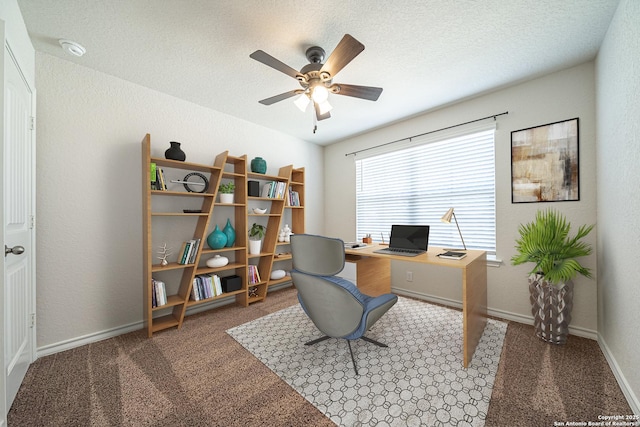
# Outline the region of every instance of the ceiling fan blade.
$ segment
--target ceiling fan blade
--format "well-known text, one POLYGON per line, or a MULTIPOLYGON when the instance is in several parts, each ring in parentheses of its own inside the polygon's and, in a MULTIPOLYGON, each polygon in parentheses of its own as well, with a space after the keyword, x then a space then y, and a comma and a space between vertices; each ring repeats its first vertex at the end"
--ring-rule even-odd
POLYGON ((258 102, 264 105, 271 105, 275 103, 294 96, 302 92, 302 90, 298 89, 290 91, 289 91, 272 97, 261 100, 258 102))
POLYGON ((353 97, 360 98, 372 101, 376 101, 379 97, 383 90, 382 88, 374 87, 353 85, 343 84, 334 84, 328 89, 333 93, 339 95, 349 96, 353 97))
POLYGON ((272 56, 261 50, 258 50, 249 55, 253 59, 262 63, 279 71, 292 77, 297 79, 302 75, 296 70, 285 64, 272 56))
POLYGON ((327 111, 325 114, 321 114, 318 103, 314 102, 314 106, 317 120, 319 121, 327 119, 331 117, 330 112, 327 111))
POLYGON ((358 55, 364 50, 364 45, 348 34, 345 34, 337 46, 327 59, 321 70, 321 72, 329 73, 332 78, 358 55))

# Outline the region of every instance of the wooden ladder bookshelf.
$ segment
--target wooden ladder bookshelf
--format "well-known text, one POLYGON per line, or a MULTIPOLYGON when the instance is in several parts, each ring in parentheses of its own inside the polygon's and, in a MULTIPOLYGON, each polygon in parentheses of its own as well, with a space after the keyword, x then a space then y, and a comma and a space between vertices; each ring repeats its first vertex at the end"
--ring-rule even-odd
POLYGON ((291 220, 291 228, 294 233, 304 233, 304 168, 282 167, 275 176, 247 172, 247 156, 232 156, 226 151, 217 155, 212 165, 177 161, 151 156, 151 139, 148 133, 142 141, 143 234, 144 292, 144 319, 149 338, 156 332, 173 327, 180 328, 189 308, 234 296, 236 302, 245 307, 252 303, 265 300, 269 287, 291 281, 289 276, 276 280, 269 279, 274 265, 280 266, 291 260, 288 242, 278 242, 278 233, 285 217, 291 220), (175 174, 196 172, 208 176, 209 185, 205 192, 200 193, 183 190, 178 183, 167 190, 152 189, 150 171, 152 162, 158 168, 167 169, 175 174), (223 277, 235 274, 241 278, 242 286, 240 290, 230 291, 214 297, 195 301, 191 296, 195 276, 213 274, 223 277), (162 265, 156 255, 164 233, 174 244, 181 240, 201 240, 193 261, 182 265, 177 260, 177 247, 168 265, 162 265), (236 235, 234 246, 217 249, 210 249, 206 243, 208 234, 212 231, 212 217, 227 217, 232 220, 236 235), (284 198, 248 197, 247 187, 248 180, 283 183, 285 189, 284 198), (261 254, 250 256, 248 249, 248 230, 253 222, 262 223, 266 228, 261 254), (158 307, 154 306, 153 279, 160 278, 164 283, 166 275, 167 303, 158 307), (216 202, 220 183, 231 182, 235 183, 234 204, 216 202), (231 260, 226 266, 213 268, 206 265, 206 260, 216 255, 225 255, 231 260), (249 283, 248 265, 256 265, 262 279, 257 283, 249 283), (270 206, 267 214, 254 214, 249 207, 257 203, 270 206), (289 199, 289 190, 296 191, 298 206, 291 206, 289 199), (190 209, 185 214, 183 206, 191 206, 199 204, 200 209, 190 209), (188 221, 195 222, 194 228, 189 227, 188 221), (175 237, 174 228, 182 233, 175 237))

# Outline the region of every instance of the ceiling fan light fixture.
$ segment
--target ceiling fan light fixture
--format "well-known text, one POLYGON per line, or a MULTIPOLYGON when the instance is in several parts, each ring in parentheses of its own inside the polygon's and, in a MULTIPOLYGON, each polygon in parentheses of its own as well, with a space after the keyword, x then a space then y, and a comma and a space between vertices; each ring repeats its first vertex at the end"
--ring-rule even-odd
POLYGON ((318 103, 318 110, 321 115, 323 115, 327 113, 333 109, 333 108, 328 101, 323 101, 325 102, 318 103))
POLYGON ((327 101, 329 93, 326 87, 322 85, 317 85, 313 88, 311 98, 312 96, 313 101, 319 104, 321 104, 327 101))
POLYGON ((294 102, 295 105, 303 112, 305 112, 310 102, 309 96, 305 93, 302 93, 294 102))
POLYGON ((64 51, 73 56, 82 57, 86 53, 86 49, 78 43, 73 41, 64 39, 60 39, 59 42, 64 51))

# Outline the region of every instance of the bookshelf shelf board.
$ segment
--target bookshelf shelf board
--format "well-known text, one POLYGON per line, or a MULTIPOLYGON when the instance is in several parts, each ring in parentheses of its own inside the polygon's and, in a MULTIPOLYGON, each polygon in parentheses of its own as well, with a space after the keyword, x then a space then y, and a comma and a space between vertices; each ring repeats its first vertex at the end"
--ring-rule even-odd
POLYGON ((193 267, 193 264, 180 264, 176 262, 172 262, 164 266, 160 264, 156 264, 152 265, 152 272, 157 272, 173 270, 178 269, 183 269, 189 267, 193 267))
POLYGON ((245 267, 245 264, 237 263, 230 263, 226 265, 221 267, 203 267, 196 269, 196 274, 198 275, 214 273, 219 272, 236 269, 245 267))
POLYGON ((233 296, 242 294, 246 292, 246 290, 242 289, 241 290, 229 292, 222 293, 221 295, 216 296, 205 299, 203 299, 196 301, 192 300, 188 300, 186 304, 188 308, 189 307, 206 303, 221 299, 227 298, 233 296))
MULTIPOLYGON (((152 328, 153 332, 156 332, 178 326, 180 324, 179 320, 175 318, 172 314, 170 314, 165 316, 154 318, 152 328)), ((164 308, 164 306, 160 308, 164 308)))
POLYGON ((274 257, 274 262, 287 260, 291 260, 292 259, 292 255, 289 253, 285 254, 276 254, 274 257))
MULTIPOLYGON (((227 156, 227 163, 230 164, 243 164, 246 162, 246 158, 245 157, 231 156, 227 156)), ((245 174, 241 175, 244 176, 244 175, 245 174)))
POLYGON ((210 173, 221 171, 220 167, 195 163, 178 161, 161 158, 157 158, 151 157, 150 160, 151 163, 156 163, 156 165, 160 166, 173 168, 185 170, 192 170, 202 172, 212 172, 210 173))
POLYGON ((247 300, 249 304, 255 303, 256 302, 263 301, 264 299, 264 297, 257 296, 255 297, 251 297, 247 300))
POLYGON ((276 175, 269 175, 251 172, 247 172, 247 178, 249 179, 253 179, 265 181, 276 181, 287 182, 289 177, 285 177, 276 175))
POLYGON ((223 253, 227 252, 238 251, 242 251, 246 250, 246 246, 235 246, 231 247, 226 247, 219 249, 202 248, 202 255, 206 255, 204 254, 210 255, 223 253))
POLYGON ((260 254, 248 254, 248 258, 259 258, 271 256, 274 254, 272 253, 261 252, 260 254))
POLYGON ((275 202, 280 201, 284 201, 284 198, 274 198, 266 197, 252 196, 248 196, 248 200, 265 201, 275 202))
POLYGON ((244 174, 232 172, 224 171, 222 173, 222 178, 226 179, 239 178, 244 178, 245 176, 244 174))
POLYGON ((247 206, 243 203, 225 203, 217 202, 215 203, 216 207, 225 207, 223 206, 230 207, 242 207, 247 206))
POLYGON ((154 307, 151 309, 155 311, 164 309, 184 303, 184 299, 181 297, 177 295, 171 295, 167 296, 167 304, 161 305, 163 306, 154 307))
POLYGON ((210 215, 206 212, 195 213, 173 212, 153 212, 150 216, 157 217, 207 217, 210 215))
POLYGON ((152 195, 172 196, 177 197, 175 196, 182 197, 212 197, 215 195, 207 192, 203 193, 199 193, 183 191, 161 190, 150 190, 152 195))

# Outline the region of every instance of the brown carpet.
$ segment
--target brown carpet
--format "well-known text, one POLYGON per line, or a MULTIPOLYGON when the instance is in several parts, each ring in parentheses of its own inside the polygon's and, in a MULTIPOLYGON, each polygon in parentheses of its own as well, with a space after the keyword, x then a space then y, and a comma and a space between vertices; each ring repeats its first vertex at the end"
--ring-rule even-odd
MULTIPOLYGON (((266 301, 245 308, 233 305, 190 316, 181 329, 164 331, 150 339, 141 331, 128 334, 41 358, 31 366, 8 415, 9 426, 328 426, 335 425, 224 332, 225 330, 297 303, 295 288, 270 293, 266 301)), ((530 326, 510 322, 485 426, 553 426, 553 421, 594 421, 600 415, 632 414, 596 342, 574 336, 562 347, 548 345, 536 339, 530 326)))

